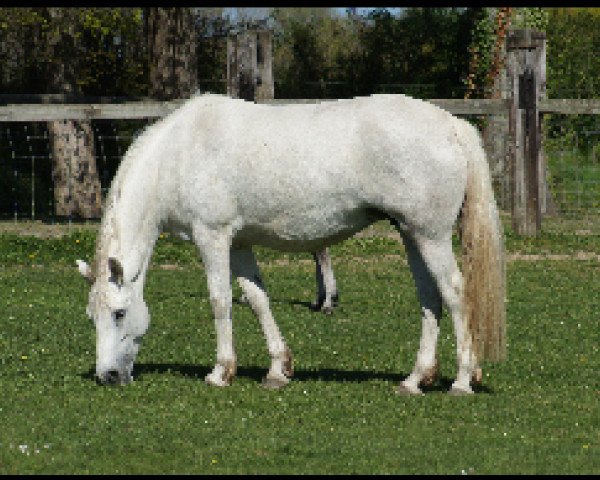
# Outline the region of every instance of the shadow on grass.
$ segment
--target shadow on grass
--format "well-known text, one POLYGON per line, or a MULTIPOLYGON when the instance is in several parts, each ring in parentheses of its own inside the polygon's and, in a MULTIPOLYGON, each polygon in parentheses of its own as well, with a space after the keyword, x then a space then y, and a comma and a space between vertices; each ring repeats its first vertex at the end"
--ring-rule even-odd
MULTIPOLYGON (((279 303, 288 303, 286 304, 301 306, 313 312, 316 312, 321 313, 321 308, 317 307, 315 303, 307 301, 293 300, 291 301, 279 301, 279 303)), ((335 307, 334 310, 335 312, 335 307)))
MULTIPOLYGON (((409 375, 384 372, 362 371, 324 368, 316 370, 295 370, 292 378, 292 382, 320 381, 331 382, 365 382, 379 380, 389 381, 398 384, 409 375)), ((173 374, 203 381, 205 376, 212 371, 212 366, 171 363, 143 363, 134 365, 134 380, 139 380, 147 374, 173 374)), ((238 366, 236 376, 249 378, 260 384, 267 373, 267 368, 253 366, 238 366)), ((421 387, 424 393, 433 392, 446 392, 450 389, 453 379, 442 375, 433 385, 421 387)), ((475 393, 490 394, 494 391, 484 385, 472 387, 475 393)), ((95 381, 95 370, 92 366, 88 372, 81 374, 81 377, 91 381, 95 381)))
MULTIPOLYGON (((309 301, 297 300, 282 300, 275 297, 269 297, 269 302, 272 304, 284 304, 300 306, 305 308, 314 312, 320 312, 320 309, 316 308, 315 304, 309 301)), ((248 303, 244 301, 240 301, 239 299, 232 299, 233 304, 248 306, 249 307, 248 303)))

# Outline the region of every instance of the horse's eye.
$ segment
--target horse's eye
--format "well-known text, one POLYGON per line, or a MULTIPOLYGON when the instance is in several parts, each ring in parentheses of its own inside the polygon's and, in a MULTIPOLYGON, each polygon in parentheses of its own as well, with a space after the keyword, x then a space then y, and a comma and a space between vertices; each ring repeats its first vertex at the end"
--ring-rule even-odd
POLYGON ((124 318, 125 314, 125 310, 124 309, 120 309, 115 311, 115 319, 116 321, 120 321, 124 318))

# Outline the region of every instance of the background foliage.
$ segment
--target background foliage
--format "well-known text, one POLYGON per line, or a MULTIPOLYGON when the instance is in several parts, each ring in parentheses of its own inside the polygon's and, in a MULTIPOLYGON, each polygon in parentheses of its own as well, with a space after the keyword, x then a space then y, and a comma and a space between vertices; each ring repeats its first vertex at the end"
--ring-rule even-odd
MULTIPOLYGON (((445 98, 462 97, 471 57, 477 55, 476 84, 481 84, 490 64, 495 31, 494 20, 496 8, 432 8, 410 7, 397 16, 382 8, 374 9, 366 15, 340 15, 328 8, 274 8, 264 22, 275 31, 274 60, 277 97, 284 98, 319 96, 339 97, 362 95, 385 90, 405 90, 412 95, 445 98)), ((73 8, 72 25, 56 25, 50 18, 46 8, 0 8, 0 92, 5 93, 47 93, 48 66, 53 62, 45 42, 52 31, 73 31, 76 40, 69 58, 75 63, 81 92, 87 95, 114 95, 137 96, 147 93, 147 60, 141 8, 73 8)), ((548 92, 550 97, 593 98, 598 96, 600 67, 597 52, 600 46, 600 12, 593 8, 512 8, 511 27, 545 30, 548 37, 548 92)), ((225 38, 228 32, 248 27, 223 14, 222 8, 195 9, 198 38, 199 76, 207 87, 224 92, 225 68, 225 38)))

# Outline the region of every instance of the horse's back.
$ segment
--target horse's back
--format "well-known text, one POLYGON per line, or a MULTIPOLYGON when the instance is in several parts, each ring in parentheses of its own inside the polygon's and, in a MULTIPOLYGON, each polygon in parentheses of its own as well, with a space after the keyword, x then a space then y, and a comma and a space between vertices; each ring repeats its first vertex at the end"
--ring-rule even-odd
MULTIPOLYGON (((220 167, 231 176, 238 172, 245 178, 249 175, 272 181, 289 181, 289 188, 301 181, 303 188, 318 187, 325 178, 346 188, 358 181, 362 190, 365 173, 373 180, 379 177, 425 177, 435 183, 437 173, 447 172, 456 162, 452 157, 456 152, 456 121, 461 121, 432 104, 400 95, 378 95, 311 104, 277 106, 263 105, 212 95, 207 99, 197 98, 197 107, 189 105, 194 118, 192 128, 181 128, 181 133, 193 132, 188 140, 195 143, 191 150, 203 150, 204 157, 190 158, 203 168, 211 168, 211 163, 220 167)), ((333 186, 331 182, 327 182, 327 189, 333 186)))

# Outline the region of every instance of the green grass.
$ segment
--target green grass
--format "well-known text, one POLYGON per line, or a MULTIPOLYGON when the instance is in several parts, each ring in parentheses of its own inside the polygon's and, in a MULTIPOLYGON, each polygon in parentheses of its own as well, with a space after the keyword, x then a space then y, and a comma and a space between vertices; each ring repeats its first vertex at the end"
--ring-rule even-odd
MULTIPOLYGON (((60 473, 339 474, 460 474, 591 474, 600 472, 599 345, 598 313, 600 306, 599 262, 588 261, 517 261, 508 263, 508 361, 484 366, 484 386, 472 397, 451 398, 446 392, 456 372, 454 338, 449 317, 444 314, 439 341, 442 378, 421 397, 397 397, 392 391, 411 370, 420 339, 420 312, 402 246, 386 237, 355 238, 331 249, 342 305, 331 317, 311 312, 307 307, 314 294, 314 266, 306 254, 285 255, 259 248, 258 255, 275 317, 294 354, 296 374, 291 384, 281 391, 267 391, 259 384, 269 364, 265 340, 248 306, 233 304, 234 330, 239 369, 231 388, 211 388, 202 381, 214 363, 216 343, 203 270, 191 245, 168 238, 159 241, 144 293, 153 318, 136 364, 136 382, 124 388, 99 387, 93 379, 96 334, 85 313, 88 287, 74 267, 74 258, 90 258, 94 244, 94 232, 76 232, 61 239, 50 240, 0 235, 0 296, 3 303, 0 342, 0 474, 60 473), (160 270, 158 264, 179 264, 180 270, 160 270)), ((507 235, 507 251, 564 253, 578 249, 600 253, 599 238, 590 236, 577 240, 566 232, 528 240, 507 235)))

